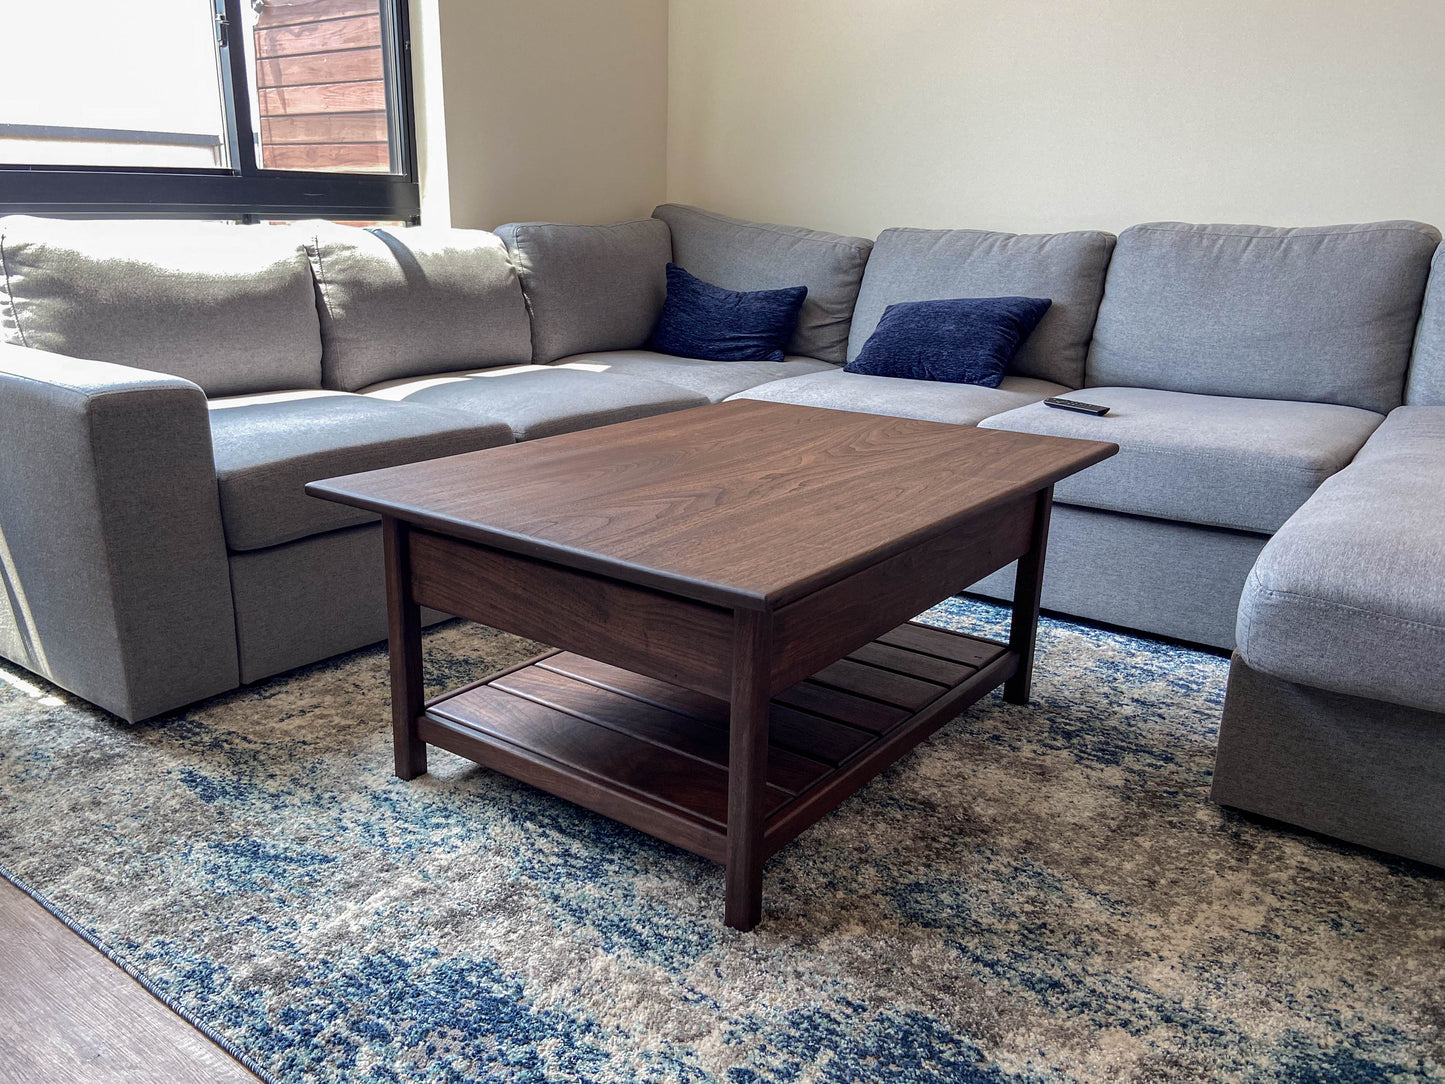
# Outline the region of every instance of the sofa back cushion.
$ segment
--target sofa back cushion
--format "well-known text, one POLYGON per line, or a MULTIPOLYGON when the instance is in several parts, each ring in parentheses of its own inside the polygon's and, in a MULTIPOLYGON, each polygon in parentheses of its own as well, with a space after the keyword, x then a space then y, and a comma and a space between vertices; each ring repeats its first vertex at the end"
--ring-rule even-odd
POLYGON ((311 274, 300 231, 288 226, 238 226, 212 223, 67 221, 15 216, 0 221, 0 327, 7 342, 81 358, 117 363, 178 376, 200 385, 210 396, 321 386, 321 340, 311 274))
POLYGON ((319 222, 306 224, 306 246, 315 280, 322 342, 322 377, 325 387, 352 391, 383 381, 416 375, 524 363, 531 358, 530 325, 520 284, 502 239, 486 231, 427 227, 360 229, 319 222))
POLYGON ((1234 396, 1334 403, 1384 412, 1399 404, 1431 257, 1441 237, 1433 227, 1416 222, 1394 221, 1369 224, 1287 229, 1242 225, 1198 225, 1164 222, 1134 226, 1119 235, 1086 368, 1088 385, 1130 386, 1234 396))
POLYGON ((1411 361, 1405 396, 1406 403, 1413 405, 1445 406, 1445 243, 1437 248, 1433 259, 1411 361))
POLYGON ((751 222, 680 204, 663 204, 652 214, 671 228, 673 261, 698 278, 731 291, 752 291, 804 286, 808 288, 796 329, 786 348, 787 355, 801 355, 841 364, 846 360, 850 325, 872 242, 867 239, 790 226, 751 222))
POLYGON ((848 350, 849 361, 855 360, 890 303, 961 298, 1024 296, 1051 299, 1052 306, 1014 357, 1011 372, 1077 388, 1082 384, 1085 358, 1115 238, 1098 231, 1027 235, 971 230, 936 230, 898 228, 885 230, 877 239, 866 270, 856 306, 848 350))
POLYGON ((643 219, 602 226, 543 223, 510 223, 496 230, 507 246, 521 283, 531 321, 532 361, 541 364, 578 353, 639 348, 645 343, 662 309, 666 291, 665 269, 672 256, 670 234, 666 223, 655 219, 643 219))

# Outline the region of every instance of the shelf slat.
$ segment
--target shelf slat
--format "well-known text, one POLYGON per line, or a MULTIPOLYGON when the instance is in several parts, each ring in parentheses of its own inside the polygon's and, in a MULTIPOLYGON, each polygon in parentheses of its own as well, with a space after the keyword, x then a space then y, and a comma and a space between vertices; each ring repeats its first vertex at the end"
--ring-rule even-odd
POLYGON ((876 642, 894 646, 980 668, 992 661, 1006 649, 1005 645, 992 641, 920 624, 909 622, 881 635, 876 642))

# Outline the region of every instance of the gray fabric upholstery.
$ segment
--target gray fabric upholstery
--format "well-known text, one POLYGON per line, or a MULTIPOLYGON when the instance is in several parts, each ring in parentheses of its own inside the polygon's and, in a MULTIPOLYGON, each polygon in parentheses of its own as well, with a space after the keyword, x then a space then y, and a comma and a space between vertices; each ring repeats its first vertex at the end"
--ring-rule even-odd
POLYGON ((1445 406, 1445 245, 1440 245, 1434 256, 1415 342, 1407 383, 1405 402, 1412 405, 1445 406))
POLYGON ((873 242, 868 239, 782 225, 751 222, 680 204, 663 204, 653 214, 671 227, 673 261, 695 276, 726 289, 743 291, 784 288, 802 284, 808 288, 797 326, 786 352, 841 364, 845 359, 854 307, 873 242))
POLYGON ((666 292, 665 268, 672 256, 671 236, 666 223, 652 218, 601 226, 540 223, 511 223, 496 230, 506 244, 521 281, 531 321, 532 361, 541 364, 582 352, 639 348, 645 343, 660 314, 666 292))
POLYGON ((719 361, 685 358, 641 350, 600 352, 575 355, 556 362, 556 367, 640 377, 677 386, 704 396, 710 402, 718 402, 737 392, 770 382, 810 373, 836 370, 837 366, 813 358, 790 356, 781 362, 761 361, 719 361))
POLYGON ((203 392, 187 380, 0 344, 0 654, 130 721, 142 719, 235 686, 237 666, 231 599, 203 392))
POLYGON ((1011 372, 1076 388, 1083 383, 1085 358, 1103 290, 1115 237, 1095 231, 1032 235, 1020 235, 974 230, 888 229, 879 236, 865 272, 848 346, 848 360, 856 358, 888 305, 900 302, 968 297, 1024 296, 1048 298, 1053 304, 1012 361, 1011 372))
MULTIPOLYGON (((1043 606, 1055 612, 1225 649, 1234 646, 1235 614, 1246 577, 1266 540, 1265 536, 1055 504, 1052 517, 1044 579, 1043 606)), ((1005 600, 1012 597, 1015 567, 1011 565, 970 588, 971 592, 1005 600)))
POLYGON ((1431 256, 1441 239, 1434 227, 1412 222, 1385 222, 1365 225, 1279 229, 1251 226, 1155 223, 1132 227, 1120 235, 1110 267, 1087 365, 1087 385, 1120 385, 1220 395, 1335 403, 1384 413, 1399 405, 1431 256))
POLYGON ((879 414, 976 426, 984 418, 1048 397, 1069 392, 1064 386, 1023 377, 1006 376, 998 388, 852 373, 834 369, 751 388, 731 397, 879 414))
POLYGON ((512 368, 453 373, 415 380, 387 382, 366 390, 369 397, 452 409, 507 422, 517 440, 533 439, 707 404, 707 397, 672 384, 630 376, 547 366, 524 366, 512 368))
POLYGON ((1250 576, 1239 611, 1238 638, 1241 655, 1251 667, 1285 680, 1431 711, 1445 711, 1445 407, 1403 407, 1392 413, 1348 468, 1328 481, 1267 545, 1250 576))
POLYGON ((304 486, 310 481, 513 443, 509 427, 500 420, 337 392, 305 391, 214 400, 209 403, 216 476, 226 540, 231 550, 252 550, 375 519, 369 512, 305 495, 304 486))
POLYGON ((306 248, 315 278, 323 350, 321 362, 324 386, 351 391, 385 380, 440 371, 529 362, 531 355, 530 325, 519 281, 502 239, 486 231, 421 227, 361 229, 324 223, 305 223, 306 248))
POLYGON ((216 395, 320 386, 321 343, 312 278, 299 230, 276 226, 243 227, 204 223, 62 221, 16 216, 0 220, 0 327, 7 342, 76 357, 106 361, 179 376, 216 395))
POLYGON ((1382 420, 1378 413, 1329 404, 1235 398, 1133 388, 1087 388, 1076 397, 1112 408, 1109 416, 1095 417, 1034 404, 982 421, 982 427, 1117 442, 1120 454, 1057 484, 1054 497, 1060 502, 1213 526, 1268 533, 1277 529, 1327 478, 1346 465, 1382 420))
POLYGON ((1254 812, 1348 841, 1438 866, 1445 866, 1445 716, 1298 685, 1255 671, 1236 655, 1231 666, 1211 795, 1220 804, 1254 812))
MULTIPOLYGON (((271 548, 232 554, 230 564, 236 611, 235 624, 242 682, 254 682, 296 667, 386 639, 387 631, 383 552, 379 525, 365 525, 314 536, 271 548)), ((422 623, 434 623, 448 616, 423 607, 422 623)))

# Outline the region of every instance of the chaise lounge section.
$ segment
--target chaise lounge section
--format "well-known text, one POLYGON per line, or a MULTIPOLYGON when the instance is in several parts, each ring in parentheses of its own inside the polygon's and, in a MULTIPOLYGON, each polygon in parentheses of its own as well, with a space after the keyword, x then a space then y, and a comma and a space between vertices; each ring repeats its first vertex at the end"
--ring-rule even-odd
POLYGON ((1232 662, 1213 788, 1216 801, 1425 862, 1445 867, 1445 502, 1445 284, 1442 247, 1421 318, 1405 405, 1393 411, 1347 468, 1334 476, 1273 536, 1248 577, 1238 615, 1238 650, 1232 662))

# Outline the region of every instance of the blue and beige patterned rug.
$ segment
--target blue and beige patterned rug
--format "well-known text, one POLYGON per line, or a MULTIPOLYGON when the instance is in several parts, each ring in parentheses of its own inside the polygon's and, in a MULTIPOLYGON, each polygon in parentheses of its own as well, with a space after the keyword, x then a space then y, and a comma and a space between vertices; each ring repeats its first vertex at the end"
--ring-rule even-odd
MULTIPOLYGON (((213 700, 161 721, 129 728, 8 666, 0 690, 0 863, 184 1012, 279 1081, 918 1082, 1445 1080, 1445 875, 1221 811, 1207 797, 1226 660, 1106 631, 1045 621, 1033 705, 1022 709, 988 697, 779 855, 767 868, 765 923, 747 936, 722 927, 719 868, 438 751, 430 775, 406 784, 390 776, 385 653, 369 649, 213 700)), ((428 635, 429 677, 438 690, 525 656, 531 644, 456 622, 428 635)), ((997 634, 1001 611, 956 599, 928 615, 936 624, 997 634)))

